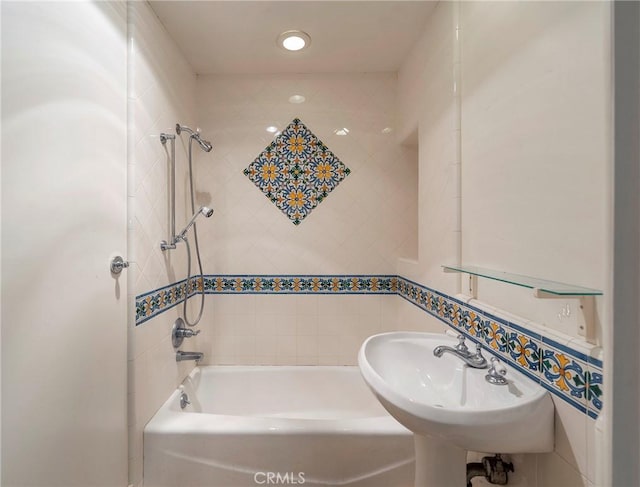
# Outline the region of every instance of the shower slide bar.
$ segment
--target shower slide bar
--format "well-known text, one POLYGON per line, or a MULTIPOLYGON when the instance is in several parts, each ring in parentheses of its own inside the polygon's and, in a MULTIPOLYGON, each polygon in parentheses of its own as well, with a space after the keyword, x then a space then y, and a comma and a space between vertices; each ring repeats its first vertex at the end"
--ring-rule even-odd
MULTIPOLYGON (((162 251, 171 250, 176 249, 177 243, 186 239, 186 234, 200 214, 208 218, 212 215, 213 211, 209 208, 202 206, 196 213, 194 203, 194 198, 192 164, 191 145, 192 141, 196 141, 202 150, 207 153, 211 151, 213 147, 211 143, 201 137, 199 129, 195 130, 183 125, 176 124, 176 134, 160 133, 160 140, 163 145, 166 145, 167 141, 171 141, 168 181, 169 202, 168 206, 169 224, 170 229, 168 239, 161 241, 160 247, 162 251), (193 213, 193 217, 181 233, 176 234, 175 219, 175 194, 176 172, 176 162, 175 147, 176 137, 184 131, 189 135, 189 177, 191 192, 191 205, 193 213)), ((197 234, 195 234, 196 240, 196 251, 199 253, 197 241, 197 234)))
POLYGON ((175 177, 176 173, 175 160, 175 143, 176 135, 164 133, 160 133, 160 140, 163 145, 165 145, 169 139, 171 143, 171 151, 169 165, 169 179, 168 183, 169 193, 169 206, 168 210, 169 216, 169 226, 170 224, 169 236, 167 240, 163 240, 160 245, 162 251, 164 251, 176 248, 175 217, 175 177))

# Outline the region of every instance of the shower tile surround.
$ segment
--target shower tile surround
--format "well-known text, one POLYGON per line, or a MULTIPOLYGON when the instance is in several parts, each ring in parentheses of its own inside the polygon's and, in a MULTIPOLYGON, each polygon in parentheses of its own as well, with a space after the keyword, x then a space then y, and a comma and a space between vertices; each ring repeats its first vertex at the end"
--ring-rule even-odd
POLYGON ((296 117, 243 172, 296 226, 341 183, 351 171, 296 117))
MULTIPOLYGON (((385 275, 299 276, 257 275, 207 275, 192 280, 188 295, 193 296, 204 287, 205 294, 211 295, 234 294, 251 294, 268 295, 281 294, 316 295, 367 294, 398 295, 473 341, 482 345, 484 349, 515 368, 579 411, 595 419, 602 408, 602 361, 593 355, 598 349, 593 346, 583 346, 579 351, 544 335, 544 329, 530 323, 520 324, 504 319, 478 307, 446 294, 399 276, 385 275)), ((140 325, 179 304, 185 291, 185 280, 136 297, 136 326, 140 325)))

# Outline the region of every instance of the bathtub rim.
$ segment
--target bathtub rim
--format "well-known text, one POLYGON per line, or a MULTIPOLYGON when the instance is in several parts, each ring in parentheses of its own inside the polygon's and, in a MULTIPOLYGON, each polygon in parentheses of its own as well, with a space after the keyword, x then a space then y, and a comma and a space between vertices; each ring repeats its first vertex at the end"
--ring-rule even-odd
MULTIPOLYGON (((144 435, 183 435, 235 434, 248 435, 256 434, 273 435, 298 434, 327 435, 343 434, 362 435, 374 434, 381 435, 412 435, 412 433, 387 413, 383 415, 357 418, 319 419, 282 418, 205 413, 179 410, 179 397, 184 389, 184 382, 193 378, 204 369, 217 369, 230 372, 263 369, 290 371, 312 368, 329 371, 334 370, 356 370, 360 374, 358 366, 323 366, 235 365, 205 365, 196 366, 156 412, 144 428, 144 435)), ((378 401, 371 392, 372 401, 378 401)), ((363 386, 369 390, 363 380, 363 386)))

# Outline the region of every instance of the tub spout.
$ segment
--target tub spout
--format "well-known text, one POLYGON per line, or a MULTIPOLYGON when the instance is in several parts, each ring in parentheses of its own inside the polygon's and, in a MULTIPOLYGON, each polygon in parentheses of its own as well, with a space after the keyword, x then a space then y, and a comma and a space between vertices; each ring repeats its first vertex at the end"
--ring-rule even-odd
POLYGON ((204 354, 200 352, 189 352, 177 351, 176 354, 176 362, 178 362, 190 360, 194 360, 198 362, 203 358, 204 354))

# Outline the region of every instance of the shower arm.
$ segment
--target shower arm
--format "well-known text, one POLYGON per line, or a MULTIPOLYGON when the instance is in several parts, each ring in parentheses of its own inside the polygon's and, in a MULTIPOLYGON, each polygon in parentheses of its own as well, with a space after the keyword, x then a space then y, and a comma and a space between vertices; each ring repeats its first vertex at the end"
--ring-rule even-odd
POLYGON ((169 190, 169 207, 168 209, 170 230, 168 240, 163 240, 160 246, 162 251, 170 250, 176 248, 175 219, 175 178, 176 174, 175 157, 175 141, 176 135, 171 134, 161 133, 160 136, 160 140, 163 145, 166 145, 167 140, 171 140, 171 155, 169 163, 169 182, 168 186, 169 190))
POLYGON ((199 128, 194 131, 194 130, 187 126, 177 123, 175 128, 176 130, 176 134, 179 135, 184 131, 188 133, 191 139, 195 140, 199 145, 204 152, 210 152, 212 149, 212 145, 209 141, 202 139, 199 128))

